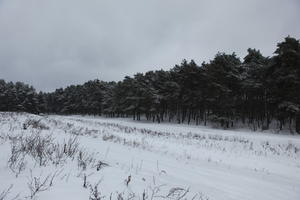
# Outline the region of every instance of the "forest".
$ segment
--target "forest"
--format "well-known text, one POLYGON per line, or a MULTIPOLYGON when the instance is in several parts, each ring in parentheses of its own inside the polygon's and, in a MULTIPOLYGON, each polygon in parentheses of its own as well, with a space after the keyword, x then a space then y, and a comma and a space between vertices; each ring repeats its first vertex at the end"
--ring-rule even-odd
POLYGON ((165 121, 202 125, 213 124, 228 129, 240 124, 249 127, 254 130, 269 130, 275 122, 277 129, 287 128, 290 132, 300 134, 300 45, 299 40, 289 36, 277 45, 273 57, 264 57, 259 50, 249 48, 247 54, 242 60, 235 54, 217 53, 213 59, 200 65, 192 61, 183 60, 181 64, 175 66, 169 70, 149 71, 145 73, 137 73, 132 77, 127 76, 120 82, 108 82, 97 80, 89 81, 81 85, 74 85, 57 89, 53 92, 38 92, 30 85, 20 82, 13 83, 0 80, 0 111, 7 111, 37 113, 64 114, 78 114, 101 115, 108 117, 131 117, 135 120, 141 120, 141 118, 158 123, 165 121))

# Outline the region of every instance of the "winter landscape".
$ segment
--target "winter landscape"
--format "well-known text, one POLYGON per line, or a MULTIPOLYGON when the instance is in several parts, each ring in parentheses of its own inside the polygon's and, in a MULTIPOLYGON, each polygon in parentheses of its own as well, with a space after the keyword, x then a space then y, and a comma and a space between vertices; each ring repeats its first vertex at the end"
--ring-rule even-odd
POLYGON ((300 200, 300 0, 295 0, 149 0, 0 0, 0 200, 300 200))
POLYGON ((203 200, 220 199, 299 199, 300 189, 300 136, 256 132, 219 130, 205 127, 170 124, 154 124, 147 122, 136 122, 126 119, 111 119, 88 116, 64 116, 50 115, 40 116, 24 113, 2 112, 0 124, 1 130, 0 147, 1 151, 0 184, 2 191, 0 199, 199 199, 203 200))

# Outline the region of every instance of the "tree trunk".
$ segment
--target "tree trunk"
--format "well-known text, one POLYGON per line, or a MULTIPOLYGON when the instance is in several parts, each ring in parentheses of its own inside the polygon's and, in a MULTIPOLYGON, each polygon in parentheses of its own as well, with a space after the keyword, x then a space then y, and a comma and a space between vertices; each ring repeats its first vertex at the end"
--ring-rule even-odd
POLYGON ((296 126, 296 131, 299 135, 300 133, 300 113, 299 111, 296 115, 296 124, 295 122, 296 126))
POLYGON ((158 123, 160 123, 160 117, 158 113, 156 116, 156 118, 158 123))
POLYGON ((191 111, 189 109, 188 118, 188 124, 190 124, 191 118, 191 111))
POLYGON ((207 111, 204 111, 204 124, 206 127, 207 123, 207 111))

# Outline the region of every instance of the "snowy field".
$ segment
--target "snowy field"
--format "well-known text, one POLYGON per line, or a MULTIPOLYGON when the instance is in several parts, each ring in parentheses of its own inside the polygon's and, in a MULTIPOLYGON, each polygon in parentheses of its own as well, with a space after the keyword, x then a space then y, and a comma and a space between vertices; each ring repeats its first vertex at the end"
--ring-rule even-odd
POLYGON ((0 113, 0 200, 23 199, 39 199, 43 200, 64 199, 80 200, 97 199, 142 199, 172 199, 233 200, 300 200, 300 136, 256 132, 219 130, 200 126, 193 126, 170 124, 155 124, 143 122, 134 122, 129 119, 112 119, 96 117, 68 116, 39 116, 28 114, 0 113))

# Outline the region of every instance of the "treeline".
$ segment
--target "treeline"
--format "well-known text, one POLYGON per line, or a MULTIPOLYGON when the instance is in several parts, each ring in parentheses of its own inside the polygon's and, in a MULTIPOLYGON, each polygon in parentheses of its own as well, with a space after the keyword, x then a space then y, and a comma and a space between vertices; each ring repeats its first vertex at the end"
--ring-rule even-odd
POLYGON ((88 114, 103 115, 111 117, 131 117, 137 121, 143 117, 154 122, 173 121, 180 123, 187 123, 202 124, 213 123, 225 128, 233 127, 238 123, 242 123, 256 129, 269 129, 271 123, 275 121, 279 129, 287 127, 293 132, 300 133, 300 42, 294 38, 288 36, 284 41, 278 44, 273 57, 264 57, 257 49, 248 49, 248 53, 242 61, 234 54, 218 53, 210 62, 197 65, 193 60, 189 61, 185 60, 180 64, 167 71, 161 70, 138 73, 131 77, 126 76, 123 81, 115 82, 107 82, 96 80, 87 82, 82 85, 72 85, 64 89, 59 89, 51 93, 37 93, 34 88, 20 82, 14 83, 0 80, 0 111, 23 111, 35 113, 80 114, 88 114))

